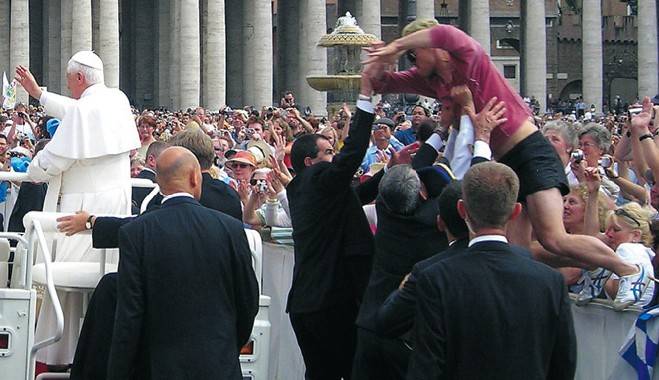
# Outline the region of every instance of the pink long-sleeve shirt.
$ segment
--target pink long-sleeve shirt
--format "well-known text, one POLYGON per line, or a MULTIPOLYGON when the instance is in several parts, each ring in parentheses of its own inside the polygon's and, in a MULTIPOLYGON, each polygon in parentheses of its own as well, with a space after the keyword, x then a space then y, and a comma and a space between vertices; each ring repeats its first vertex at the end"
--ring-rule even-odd
POLYGON ((450 89, 455 86, 466 84, 472 93, 477 112, 479 112, 490 99, 495 96, 506 104, 506 114, 507 122, 495 129, 491 135, 491 146, 495 148, 504 142, 521 127, 523 123, 531 117, 531 111, 518 93, 511 87, 492 62, 479 43, 458 28, 448 25, 439 25, 430 29, 432 48, 440 48, 450 53, 455 67, 451 83, 446 83, 438 76, 427 78, 420 76, 416 67, 400 72, 386 72, 380 81, 374 81, 374 90, 379 93, 414 93, 438 99, 443 103, 443 107, 453 107, 453 101, 450 96, 450 89))

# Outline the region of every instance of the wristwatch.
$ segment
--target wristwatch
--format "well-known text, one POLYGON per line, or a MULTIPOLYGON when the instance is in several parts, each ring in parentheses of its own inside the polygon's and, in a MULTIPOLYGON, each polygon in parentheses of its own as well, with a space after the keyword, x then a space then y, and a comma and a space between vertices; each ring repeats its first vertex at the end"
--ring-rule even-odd
POLYGON ((89 215, 85 224, 86 231, 87 230, 91 230, 93 226, 92 225, 92 217, 93 219, 94 215, 89 215))

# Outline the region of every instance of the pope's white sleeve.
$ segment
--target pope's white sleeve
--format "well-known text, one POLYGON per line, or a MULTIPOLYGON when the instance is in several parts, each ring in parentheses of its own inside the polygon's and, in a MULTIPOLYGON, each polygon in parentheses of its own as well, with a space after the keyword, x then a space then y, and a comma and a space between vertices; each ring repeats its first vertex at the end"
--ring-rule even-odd
POLYGON ((68 108, 75 106, 76 100, 68 97, 52 93, 47 91, 43 91, 41 96, 39 100, 41 104, 44 108, 46 114, 62 120, 68 108))
POLYGON ((37 154, 31 162, 28 168, 28 172, 27 173, 30 180, 37 182, 47 182, 51 178, 60 174, 68 169, 76 160, 59 156, 49 152, 48 150, 44 149, 37 154))
POLYGON ((469 168, 471 164, 471 160, 473 155, 472 150, 474 142, 474 131, 471 119, 466 115, 462 115, 460 121, 460 129, 456 138, 453 156, 450 162, 451 168, 456 178, 461 179, 469 168))

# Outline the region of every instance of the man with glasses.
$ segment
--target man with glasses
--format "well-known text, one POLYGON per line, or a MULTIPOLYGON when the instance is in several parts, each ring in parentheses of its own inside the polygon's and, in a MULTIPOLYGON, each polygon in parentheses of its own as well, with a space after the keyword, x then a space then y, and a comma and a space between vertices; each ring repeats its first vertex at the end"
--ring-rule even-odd
MULTIPOLYGON (((646 283, 650 280, 638 266, 626 263, 614 254, 612 249, 594 237, 567 233, 562 222, 562 194, 567 194, 569 189, 563 166, 553 148, 538 130, 531 120, 531 112, 520 96, 513 90, 478 42, 457 28, 449 25, 441 25, 434 20, 416 20, 404 28, 402 37, 386 45, 382 43, 372 46, 363 75, 371 77, 375 91, 383 93, 416 93, 441 100, 444 108, 452 108, 455 104, 450 92, 453 87, 466 84, 472 93, 476 109, 471 111, 470 115, 481 110, 493 96, 506 104, 505 122, 492 130, 490 143, 495 159, 513 169, 521 180, 519 200, 525 203, 524 213, 511 224, 509 234, 515 244, 529 246, 531 241, 531 226, 540 243, 549 251, 557 255, 557 260, 552 263, 568 266, 604 267, 631 282, 640 281, 646 283), (414 67, 404 72, 384 72, 385 65, 394 64, 405 52, 413 52, 414 67)), ((620 292, 615 299, 619 301, 633 296, 628 292, 620 292)), ((590 271, 590 279, 596 278, 598 274, 590 271)))
POLYGON ((372 133, 373 145, 368 148, 365 156, 362 162, 361 167, 366 173, 372 164, 380 162, 385 163, 390 159, 392 151, 398 151, 403 148, 403 144, 391 134, 391 128, 395 127, 394 123, 391 119, 385 118, 381 118, 376 120, 372 127, 372 133))

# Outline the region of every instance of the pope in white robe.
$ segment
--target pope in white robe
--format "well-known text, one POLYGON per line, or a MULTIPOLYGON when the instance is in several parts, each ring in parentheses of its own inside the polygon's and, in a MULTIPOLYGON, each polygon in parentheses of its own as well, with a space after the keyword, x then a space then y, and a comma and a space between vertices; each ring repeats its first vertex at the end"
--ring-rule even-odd
MULTIPOLYGON (((16 78, 30 95, 38 99, 43 106, 47 115, 61 119, 61 123, 51 141, 35 156, 28 169, 28 176, 34 181, 49 183, 43 211, 73 212, 85 209, 92 214, 130 215, 131 206, 130 151, 139 148, 140 142, 128 99, 120 90, 106 87, 103 82, 103 63, 95 53, 84 51, 75 54, 69 62, 67 69, 67 85, 71 91, 71 98, 41 90, 28 70, 22 67, 17 68, 16 78)), ((75 351, 82 313, 82 297, 80 293, 58 292, 65 318, 64 335, 60 341, 39 351, 37 355, 37 361, 49 364, 71 364, 75 351)), ((54 261, 99 262, 100 251, 92 248, 91 235, 78 235, 70 237, 57 237, 54 261)), ((50 299, 46 297, 38 320, 35 341, 39 341, 53 335, 56 325, 55 316, 50 299)), ((118 252, 108 251, 107 262, 117 264, 118 252)))

